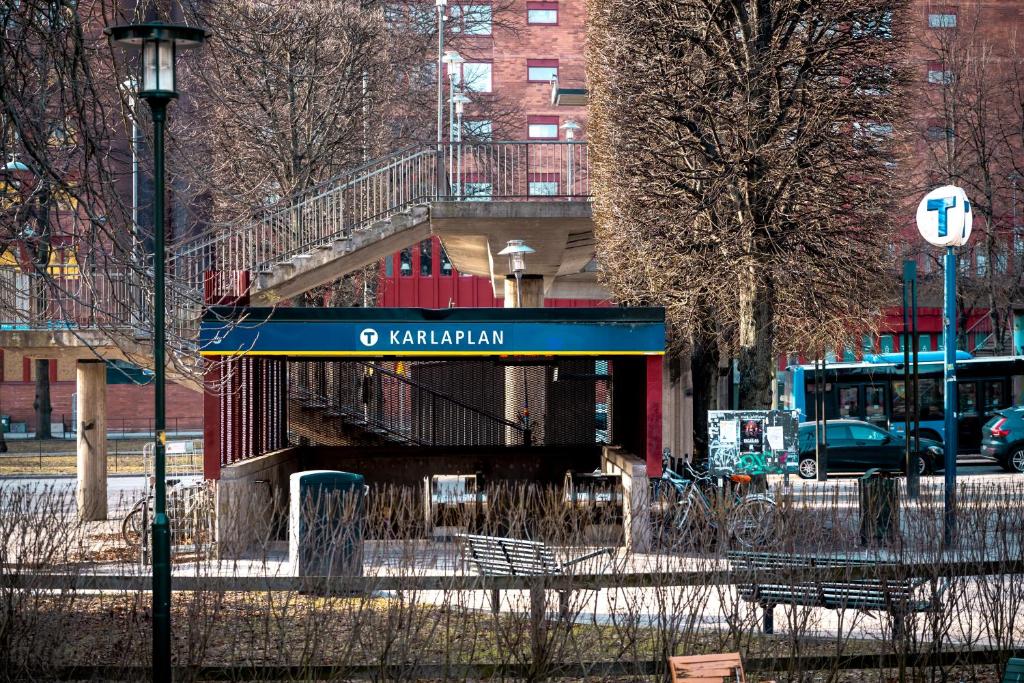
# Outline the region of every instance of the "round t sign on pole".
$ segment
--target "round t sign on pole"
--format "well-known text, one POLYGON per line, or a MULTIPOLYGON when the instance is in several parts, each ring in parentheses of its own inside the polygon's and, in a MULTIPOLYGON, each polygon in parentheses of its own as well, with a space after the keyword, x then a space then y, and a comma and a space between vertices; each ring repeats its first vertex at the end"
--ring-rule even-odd
POLYGON ((972 214, 971 205, 963 189, 955 186, 944 186, 929 192, 921 201, 917 209, 916 220, 919 231, 926 241, 933 245, 946 248, 945 261, 944 356, 944 463, 945 467, 944 506, 944 540, 947 545, 952 544, 956 523, 955 502, 957 439, 956 344, 956 255, 953 248, 967 244, 972 228, 972 214))
POLYGON ((935 246, 946 247, 962 246, 968 241, 972 228, 972 218, 971 205, 963 189, 955 186, 944 186, 931 191, 921 200, 916 213, 916 220, 919 231, 926 241, 935 246))

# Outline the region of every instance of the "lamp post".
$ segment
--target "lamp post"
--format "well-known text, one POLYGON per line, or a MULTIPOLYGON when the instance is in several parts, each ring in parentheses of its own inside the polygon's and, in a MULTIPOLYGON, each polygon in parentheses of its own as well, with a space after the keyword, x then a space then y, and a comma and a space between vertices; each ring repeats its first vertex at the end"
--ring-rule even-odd
POLYGON ((924 239, 934 246, 945 247, 944 370, 944 465, 945 469, 944 502, 944 541, 947 546, 952 543, 956 526, 956 466, 957 444, 956 323, 956 272, 957 260, 955 247, 967 244, 972 228, 972 215, 970 203, 962 189, 955 186, 944 186, 930 192, 921 200, 916 213, 917 226, 924 239))
POLYGON ((454 130, 455 134, 454 138, 458 145, 457 156, 456 183, 457 195, 461 200, 462 196, 462 145, 463 115, 465 106, 470 103, 470 98, 460 91, 453 99, 457 120, 454 130))
MULTIPOLYGON (((522 296, 522 278, 526 270, 525 260, 527 254, 532 254, 536 252, 522 240, 509 240, 505 248, 498 252, 498 255, 504 255, 508 257, 509 271, 514 277, 516 281, 516 293, 515 308, 522 308, 523 301, 522 296)), ((530 424, 529 395, 529 377, 528 368, 524 365, 522 369, 522 381, 523 409, 520 414, 526 445, 532 445, 532 430, 530 424)), ((506 297, 506 306, 510 305, 506 297)), ((507 392, 508 396, 514 395, 507 392)), ((510 373, 506 377, 511 377, 510 373)))
POLYGON ((443 71, 444 35, 444 25, 446 12, 447 0, 435 0, 437 15, 438 46, 437 53, 437 105, 436 148, 437 184, 438 194, 441 194, 443 183, 441 170, 443 157, 442 143, 443 139, 443 84, 444 80, 443 71))
POLYGON ((580 125, 572 119, 568 119, 560 126, 565 132, 566 139, 569 144, 567 146, 567 177, 566 194, 572 197, 574 184, 574 147, 573 143, 576 131, 580 130, 580 125))
POLYGON ((164 274, 165 268, 164 201, 165 188, 164 169, 164 133, 167 106, 176 96, 176 54, 179 49, 197 47, 203 43, 207 34, 204 29, 156 22, 109 27, 105 31, 114 45, 141 49, 141 88, 137 94, 149 104, 153 121, 154 191, 153 212, 154 243, 153 266, 154 273, 153 346, 155 403, 154 418, 155 442, 154 446, 155 482, 154 518, 152 526, 153 554, 153 680, 159 683, 171 681, 171 644, 170 621, 171 582, 169 521, 166 512, 165 451, 166 435, 165 395, 166 391, 164 274))
POLYGON ((465 61, 456 50, 446 50, 443 55, 442 60, 445 65, 448 78, 448 141, 449 145, 448 156, 448 170, 449 190, 454 185, 452 176, 453 172, 453 154, 452 143, 455 136, 455 118, 454 114, 455 84, 459 74, 461 66, 465 61))

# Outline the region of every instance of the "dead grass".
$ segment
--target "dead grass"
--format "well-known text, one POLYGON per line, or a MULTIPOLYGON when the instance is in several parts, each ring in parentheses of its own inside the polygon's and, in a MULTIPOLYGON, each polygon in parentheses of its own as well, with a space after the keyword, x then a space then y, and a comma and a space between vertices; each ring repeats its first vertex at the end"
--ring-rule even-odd
MULTIPOLYGON (((19 440, 7 440, 8 452, 0 456, 0 476, 23 475, 75 475, 77 466, 76 457, 76 444, 74 440, 55 439, 45 440, 21 439, 19 440)), ((112 474, 142 474, 142 451, 149 440, 137 439, 116 440, 111 438, 108 442, 108 471, 112 474)))
MULTIPOLYGON (((0 457, 0 476, 23 475, 76 475, 77 459, 74 454, 48 455, 39 456, 6 454, 0 457)), ((108 453, 108 472, 112 474, 142 474, 143 466, 141 453, 133 454, 118 454, 116 459, 114 453, 108 453)))

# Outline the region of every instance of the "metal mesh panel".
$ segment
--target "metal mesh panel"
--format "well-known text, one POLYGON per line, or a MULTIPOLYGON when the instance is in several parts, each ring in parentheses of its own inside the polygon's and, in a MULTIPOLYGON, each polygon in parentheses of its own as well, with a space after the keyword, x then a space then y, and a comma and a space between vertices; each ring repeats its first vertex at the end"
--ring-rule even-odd
POLYGON ((474 446, 585 445, 609 440, 607 425, 608 384, 607 363, 590 359, 567 359, 527 365, 507 364, 491 360, 459 360, 415 361, 294 360, 289 362, 289 432, 292 442, 314 445, 396 444, 427 446, 474 446))

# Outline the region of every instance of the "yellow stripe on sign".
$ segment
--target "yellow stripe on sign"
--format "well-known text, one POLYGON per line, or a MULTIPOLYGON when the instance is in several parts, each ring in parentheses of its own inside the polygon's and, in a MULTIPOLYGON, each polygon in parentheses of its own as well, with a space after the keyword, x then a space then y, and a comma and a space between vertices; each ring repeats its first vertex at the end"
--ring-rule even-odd
POLYGON ((274 356, 339 357, 422 357, 487 356, 492 357, 511 356, 663 356, 665 351, 491 351, 479 352, 457 351, 292 351, 246 351, 242 350, 236 351, 205 350, 200 352, 200 356, 209 357, 234 356, 274 356))

